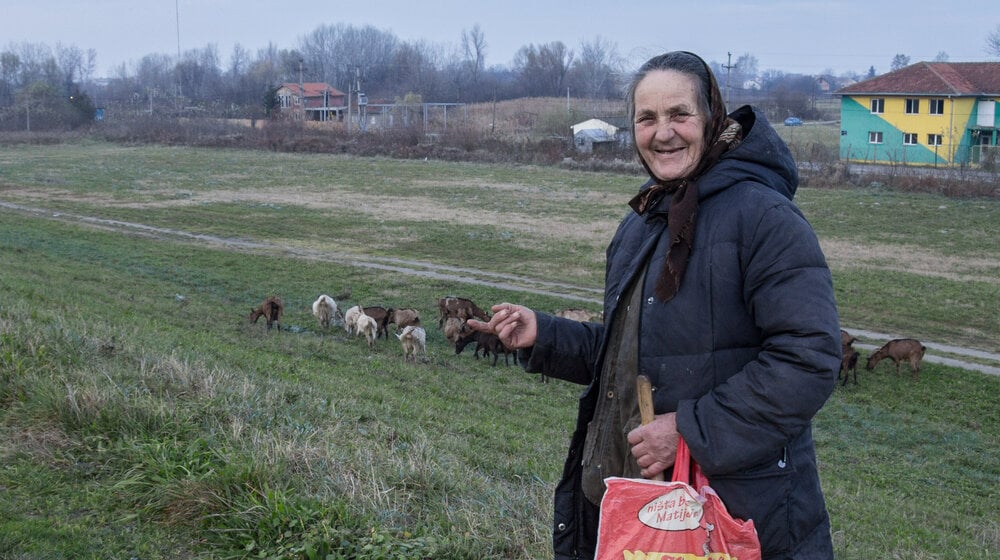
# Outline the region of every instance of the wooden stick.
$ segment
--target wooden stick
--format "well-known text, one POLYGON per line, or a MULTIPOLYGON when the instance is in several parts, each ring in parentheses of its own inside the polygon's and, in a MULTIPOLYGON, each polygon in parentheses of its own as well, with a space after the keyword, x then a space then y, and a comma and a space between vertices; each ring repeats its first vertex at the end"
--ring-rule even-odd
MULTIPOLYGON (((655 414, 652 393, 652 387, 650 379, 644 375, 637 375, 637 389, 638 403, 640 411, 641 424, 644 425, 648 424, 654 420, 655 414)), ((665 479, 664 475, 662 472, 652 477, 652 480, 659 480, 661 481, 665 479)))

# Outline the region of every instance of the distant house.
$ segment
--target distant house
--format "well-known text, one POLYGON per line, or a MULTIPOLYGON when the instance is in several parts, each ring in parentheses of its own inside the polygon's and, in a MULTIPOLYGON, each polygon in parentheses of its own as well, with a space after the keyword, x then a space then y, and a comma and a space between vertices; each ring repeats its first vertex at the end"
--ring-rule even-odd
POLYGON ((1000 99, 1000 63, 977 63, 921 62, 901 69, 844 87, 835 92, 841 96, 841 129, 840 158, 849 161, 922 165, 967 165, 980 163, 984 157, 995 157, 998 143, 998 127, 1000 120, 996 105, 1000 99))
POLYGON ((290 115, 300 119, 320 121, 342 120, 347 109, 346 102, 346 94, 325 83, 317 82, 307 82, 302 84, 294 83, 283 83, 278 89, 276 93, 279 102, 281 114, 290 115))
POLYGON ((628 131, 625 127, 625 119, 621 117, 601 118, 594 118, 572 125, 573 140, 576 150, 582 153, 592 153, 597 151, 614 149, 617 145, 628 142, 628 131))

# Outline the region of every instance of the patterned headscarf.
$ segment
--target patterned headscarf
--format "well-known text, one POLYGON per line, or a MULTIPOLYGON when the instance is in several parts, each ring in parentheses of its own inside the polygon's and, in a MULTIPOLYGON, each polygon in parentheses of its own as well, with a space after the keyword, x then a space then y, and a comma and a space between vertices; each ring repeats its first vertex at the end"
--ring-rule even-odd
POLYGON ((633 83, 630 102, 634 106, 634 87, 650 72, 660 70, 675 70, 691 75, 701 86, 702 91, 708 98, 709 115, 704 136, 706 144, 701 157, 693 172, 687 176, 669 181, 661 181, 655 177, 646 162, 640 156, 640 160, 654 182, 631 200, 629 204, 638 214, 643 215, 666 195, 671 195, 668 212, 668 231, 670 242, 664 265, 656 284, 655 293, 658 300, 668 301, 676 295, 685 272, 693 244, 699 198, 697 180, 728 151, 738 146, 742 139, 742 131, 739 123, 728 117, 720 89, 708 65, 698 56, 685 51, 678 51, 658 56, 644 64, 633 83), (704 69, 704 73, 691 70, 692 58, 704 69))

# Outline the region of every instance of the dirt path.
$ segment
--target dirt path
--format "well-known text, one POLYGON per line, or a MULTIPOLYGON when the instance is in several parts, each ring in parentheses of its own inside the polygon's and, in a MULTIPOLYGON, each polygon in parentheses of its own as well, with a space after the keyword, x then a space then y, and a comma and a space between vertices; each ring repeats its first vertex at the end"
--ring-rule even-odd
MULTIPOLYGON (((600 305, 602 290, 475 269, 442 265, 433 262, 293 248, 267 243, 206 235, 130 222, 57 212, 51 210, 0 201, 0 208, 10 211, 55 220, 88 224, 102 229, 146 236, 158 239, 173 239, 229 250, 260 254, 277 254, 335 262, 349 266, 389 271, 415 276, 531 293, 600 305)), ((930 342, 923 342, 929 350, 955 356, 972 358, 992 365, 965 361, 961 359, 927 353, 925 361, 981 372, 992 375, 1000 375, 1000 354, 930 342)), ((857 336, 876 341, 887 341, 900 336, 857 329, 845 326, 846 330, 857 336)), ((876 346, 865 344, 855 344, 860 349, 875 350, 876 346)))

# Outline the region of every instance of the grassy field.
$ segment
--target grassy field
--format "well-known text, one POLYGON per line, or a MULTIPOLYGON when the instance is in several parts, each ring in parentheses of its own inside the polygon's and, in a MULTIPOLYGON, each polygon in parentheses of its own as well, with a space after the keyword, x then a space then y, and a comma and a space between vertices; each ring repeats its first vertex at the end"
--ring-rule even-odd
MULTIPOLYGON (((454 354, 435 325, 437 297, 457 293, 482 304, 509 299, 547 310, 598 306, 605 246, 637 184, 637 178, 557 169, 119 145, 85 142, 48 146, 4 146, 0 165, 0 558, 547 558, 552 494, 573 423, 579 386, 540 380, 518 369, 454 354), (428 355, 406 365, 396 339, 380 340, 374 350, 339 329, 321 330, 308 310, 316 295, 349 293, 342 306, 358 303, 418 308, 428 325, 428 355), (285 298, 287 313, 279 332, 246 323, 249 308, 273 292, 285 298)), ((1000 378, 926 362, 917 381, 885 364, 836 392, 816 420, 816 436, 838 559, 995 557, 1000 551, 1000 526, 995 518, 1000 467, 1000 378)), ((844 326, 1000 352, 1000 217, 996 200, 957 200, 873 189, 801 190, 796 199, 818 231, 832 268, 844 326)))

